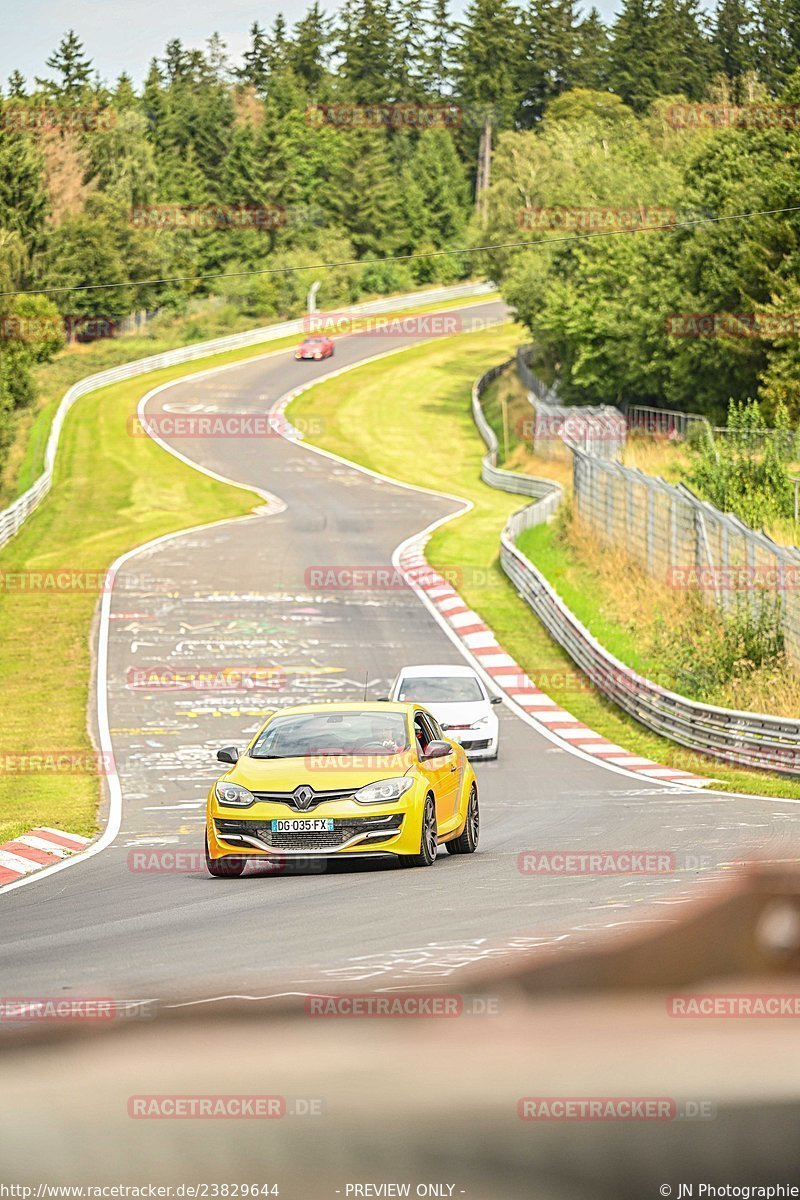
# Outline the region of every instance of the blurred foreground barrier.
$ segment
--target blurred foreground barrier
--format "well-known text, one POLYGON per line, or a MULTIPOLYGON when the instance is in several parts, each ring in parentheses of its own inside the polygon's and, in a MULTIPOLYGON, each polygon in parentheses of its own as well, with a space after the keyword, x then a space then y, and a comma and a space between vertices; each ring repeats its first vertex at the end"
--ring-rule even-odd
MULTIPOLYGON (((272 1197, 297 1200, 396 1195, 495 1200, 641 1200, 652 1197, 791 1196, 794 1192, 742 1191, 800 1183, 799 1042, 788 1019, 676 1018, 676 999, 797 996, 799 915, 797 874, 765 867, 742 873, 701 899, 669 910, 671 920, 622 932, 595 926, 591 950, 568 952, 560 944, 488 959, 479 974, 456 971, 429 993, 490 998, 492 1015, 462 1015, 453 1019, 312 1019, 296 981, 272 988, 276 998, 182 996, 150 1020, 81 1027, 68 1022, 15 1034, 4 1055, 5 1104, 0 1119, 0 1177, 7 1184, 32 1187, 31 1200, 50 1195, 38 1185, 172 1187, 172 1197, 272 1197), (133 1119, 130 1100, 244 1095, 277 1097, 279 1119, 133 1119), (665 1116, 654 1119, 563 1117, 567 1105, 638 1103, 657 1098, 665 1116), (715 1193, 699 1186, 740 1189, 715 1193)), ((317 995, 403 988, 399 976, 356 985, 302 985, 317 995)))

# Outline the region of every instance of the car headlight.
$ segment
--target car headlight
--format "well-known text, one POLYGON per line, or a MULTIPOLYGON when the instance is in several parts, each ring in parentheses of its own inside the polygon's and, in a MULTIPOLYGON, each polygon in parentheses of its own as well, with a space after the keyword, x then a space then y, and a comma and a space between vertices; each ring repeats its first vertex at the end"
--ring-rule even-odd
POLYGON ((249 790, 235 783, 220 781, 215 784, 215 795, 218 802, 223 805, 242 807, 248 806, 254 803, 255 798, 249 790))
POLYGON ((369 784, 355 793, 354 798, 358 803, 383 803, 395 801, 411 788, 414 781, 410 776, 379 781, 369 784))
POLYGON ((485 725, 490 721, 488 715, 481 718, 477 721, 471 724, 469 728, 472 729, 476 729, 480 728, 485 725))

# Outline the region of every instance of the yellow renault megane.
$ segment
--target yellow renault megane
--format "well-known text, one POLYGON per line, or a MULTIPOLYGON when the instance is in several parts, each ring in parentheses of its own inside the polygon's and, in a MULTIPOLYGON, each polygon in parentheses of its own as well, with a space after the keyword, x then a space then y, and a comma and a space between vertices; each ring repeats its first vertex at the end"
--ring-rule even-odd
POLYGON ((394 857, 407 866, 431 866, 440 842, 453 854, 473 854, 478 843, 480 821, 476 777, 461 745, 445 737, 437 721, 418 703, 361 703, 308 704, 273 713, 240 756, 235 746, 219 750, 216 757, 230 768, 210 790, 207 804, 206 863, 212 876, 241 876, 249 858, 282 860, 288 857, 394 857))

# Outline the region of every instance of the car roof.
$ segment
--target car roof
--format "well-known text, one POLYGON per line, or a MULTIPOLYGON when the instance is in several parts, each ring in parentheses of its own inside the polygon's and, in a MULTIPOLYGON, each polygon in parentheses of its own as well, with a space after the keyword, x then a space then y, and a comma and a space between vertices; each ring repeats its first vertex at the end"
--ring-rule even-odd
POLYGON ((406 666, 402 667, 398 674, 405 678, 412 678, 441 676, 446 677, 477 677, 477 672, 471 667, 464 665, 440 664, 424 664, 426 665, 406 666))

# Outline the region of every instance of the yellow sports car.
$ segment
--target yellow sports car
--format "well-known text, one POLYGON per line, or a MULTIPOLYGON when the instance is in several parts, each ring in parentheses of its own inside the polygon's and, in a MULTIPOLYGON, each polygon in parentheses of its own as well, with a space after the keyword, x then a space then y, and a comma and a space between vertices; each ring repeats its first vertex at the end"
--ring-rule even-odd
POLYGON ((461 745, 444 737, 438 722, 418 703, 361 703, 308 704, 273 713, 240 757, 235 746, 218 750, 217 758, 231 767, 208 792, 205 860, 212 876, 241 876, 249 858, 281 860, 290 857, 394 857, 407 866, 431 866, 440 842, 453 854, 474 853, 478 843, 480 821, 476 777, 461 745))

